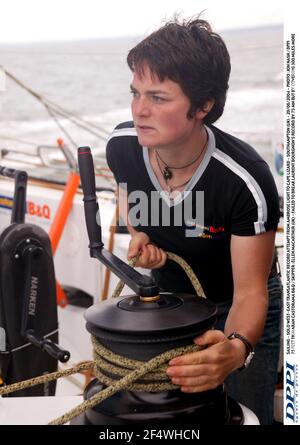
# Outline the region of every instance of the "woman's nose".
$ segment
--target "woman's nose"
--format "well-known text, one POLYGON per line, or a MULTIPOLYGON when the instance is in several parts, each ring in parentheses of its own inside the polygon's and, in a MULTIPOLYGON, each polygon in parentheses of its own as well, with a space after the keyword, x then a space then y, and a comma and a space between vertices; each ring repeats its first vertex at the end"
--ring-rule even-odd
POLYGON ((149 116, 151 111, 149 101, 145 98, 140 97, 138 98, 134 98, 132 102, 132 110, 135 115, 140 116, 149 116))

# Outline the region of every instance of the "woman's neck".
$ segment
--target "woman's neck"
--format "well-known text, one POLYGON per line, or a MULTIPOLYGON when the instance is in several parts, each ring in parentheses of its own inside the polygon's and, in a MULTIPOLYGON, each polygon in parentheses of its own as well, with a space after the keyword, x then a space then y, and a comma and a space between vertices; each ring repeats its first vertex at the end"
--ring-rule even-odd
POLYGON ((157 152, 159 156, 166 165, 172 167, 181 167, 191 162, 206 151, 207 145, 208 135, 204 126, 200 130, 196 132, 194 136, 189 139, 189 141, 174 146, 166 147, 161 147, 150 149, 157 152))
POLYGON ((205 155, 208 144, 208 134, 203 126, 204 134, 204 138, 201 132, 201 142, 198 142, 197 150, 193 151, 193 157, 181 156, 179 160, 174 155, 174 153, 182 154, 183 150, 181 146, 180 153, 175 150, 177 149, 170 149, 164 148, 159 151, 156 149, 149 149, 149 159, 153 170, 163 190, 171 191, 169 189, 180 191, 184 190, 186 184, 191 178, 201 163, 203 158, 205 155), (171 169, 172 177, 166 180, 164 172, 166 166, 169 166, 171 169), (169 156, 169 165, 166 160, 167 158, 165 155, 167 151, 173 154, 169 156), (190 163, 192 164, 184 168, 180 168, 190 163), (176 187, 181 184, 182 184, 182 187, 176 187), (171 168, 175 166, 175 170, 171 168), (159 159, 162 158, 164 162, 159 159))

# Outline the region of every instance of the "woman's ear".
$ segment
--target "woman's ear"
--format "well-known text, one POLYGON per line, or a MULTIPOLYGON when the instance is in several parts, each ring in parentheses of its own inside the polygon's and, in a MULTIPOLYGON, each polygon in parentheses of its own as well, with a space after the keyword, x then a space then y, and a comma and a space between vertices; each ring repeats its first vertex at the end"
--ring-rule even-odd
POLYGON ((211 100, 206 101, 204 105, 201 109, 198 109, 195 116, 196 116, 196 118, 203 120, 208 113, 210 112, 213 107, 215 103, 215 100, 213 99, 209 99, 211 100))

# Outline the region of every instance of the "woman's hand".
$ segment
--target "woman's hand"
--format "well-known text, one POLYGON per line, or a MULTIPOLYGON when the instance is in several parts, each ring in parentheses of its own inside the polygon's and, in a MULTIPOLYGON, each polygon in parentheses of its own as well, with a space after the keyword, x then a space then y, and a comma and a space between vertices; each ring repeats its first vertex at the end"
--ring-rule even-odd
POLYGON ((193 340, 198 345, 203 346, 207 345, 206 349, 177 357, 171 360, 167 369, 167 374, 171 379, 173 383, 181 387, 181 391, 189 393, 200 392, 213 389, 222 384, 228 375, 234 370, 243 365, 246 353, 244 344, 239 340, 228 340, 223 331, 214 330, 210 330, 193 340))
POLYGON ((127 256, 129 261, 131 259, 139 253, 140 255, 138 260, 135 266, 145 268, 154 269, 162 267, 165 263, 167 258, 166 252, 151 243, 149 236, 143 232, 136 232, 132 237, 130 242, 127 256))

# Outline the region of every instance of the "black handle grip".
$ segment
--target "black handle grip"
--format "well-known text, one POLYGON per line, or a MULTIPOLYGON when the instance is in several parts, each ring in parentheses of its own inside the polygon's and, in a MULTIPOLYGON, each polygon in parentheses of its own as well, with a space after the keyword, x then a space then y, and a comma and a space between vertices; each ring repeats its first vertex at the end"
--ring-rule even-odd
POLYGON ((42 349, 46 351, 49 355, 57 359, 61 362, 64 363, 68 361, 70 357, 70 352, 62 349, 56 344, 47 338, 42 345, 42 349))
POLYGON ((57 344, 53 342, 49 339, 36 335, 34 331, 30 329, 30 330, 26 331, 25 336, 30 343, 46 352, 51 356, 61 362, 66 362, 69 360, 70 356, 70 352, 66 350, 61 349, 57 344))
POLYGON ((97 221, 97 216, 100 223, 100 217, 98 204, 96 194, 94 166, 90 147, 78 147, 78 160, 79 170, 84 197, 83 199, 84 203, 85 215, 87 229, 90 242, 90 248, 102 247, 103 245, 101 237, 101 227, 97 221))
POLYGON ((94 166, 90 146, 78 147, 78 161, 80 173, 82 187, 84 195, 90 195, 95 196, 95 181, 94 166))
POLYGON ((26 210, 26 195, 27 181, 28 177, 26 172, 6 167, 0 166, 0 175, 11 178, 15 180, 15 187, 13 203, 11 219, 11 223, 24 223, 26 210))
POLYGON ((0 175, 14 179, 16 174, 18 171, 14 169, 1 166, 0 167, 0 175))

